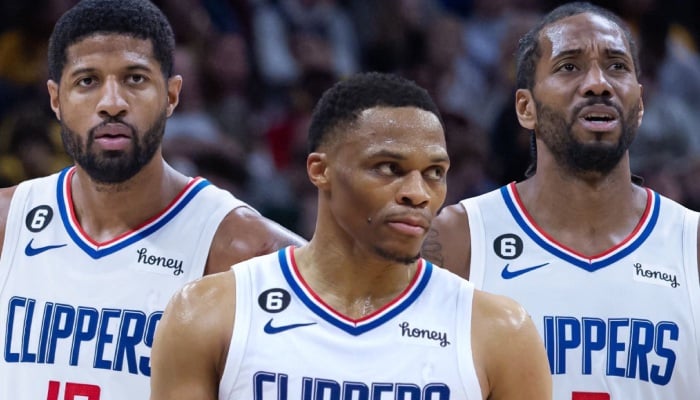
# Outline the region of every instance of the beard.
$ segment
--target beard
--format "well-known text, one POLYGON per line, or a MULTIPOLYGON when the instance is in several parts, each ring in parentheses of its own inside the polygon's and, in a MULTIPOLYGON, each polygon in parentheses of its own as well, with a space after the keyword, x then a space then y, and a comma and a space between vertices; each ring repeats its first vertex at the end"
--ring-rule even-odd
POLYGON ((374 249, 375 253, 381 257, 389 261, 401 263, 406 265, 410 265, 416 261, 420 258, 420 253, 413 256, 409 256, 396 253, 388 251, 377 246, 375 246, 374 249))
POLYGON ((574 109, 572 113, 572 119, 567 121, 566 117, 563 113, 546 106, 535 100, 538 118, 537 136, 541 139, 553 155, 558 165, 575 174, 590 173, 608 174, 617 166, 636 136, 638 114, 641 106, 637 103, 624 113, 622 109, 608 100, 600 97, 594 97, 574 109), (615 108, 621 117, 621 135, 618 141, 613 145, 602 143, 581 143, 574 137, 572 129, 577 115, 585 107, 594 104, 603 104, 615 108))
POLYGON ((61 121, 61 136, 65 151, 95 182, 105 184, 114 184, 124 182, 136 175, 152 159, 162 142, 167 117, 165 109, 141 138, 134 127, 117 118, 111 118, 92 128, 88 132, 86 142, 82 141, 79 134, 73 131, 61 121), (95 133, 96 129, 109 123, 119 123, 127 126, 131 131, 132 151, 102 151, 94 148, 95 133))

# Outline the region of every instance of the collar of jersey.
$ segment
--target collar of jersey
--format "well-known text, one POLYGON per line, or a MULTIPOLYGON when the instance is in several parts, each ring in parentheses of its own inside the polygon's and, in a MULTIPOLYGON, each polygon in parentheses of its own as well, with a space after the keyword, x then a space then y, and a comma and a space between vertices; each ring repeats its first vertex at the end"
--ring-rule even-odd
POLYGON ((177 215, 202 189, 211 184, 206 180, 200 177, 191 179, 174 200, 159 213, 134 229, 126 232, 108 241, 98 242, 89 237, 83 229, 77 219, 73 204, 71 190, 71 181, 76 169, 72 166, 60 171, 57 188, 57 195, 58 207, 64 227, 71 238, 80 248, 92 258, 97 259, 113 253, 154 233, 177 215))
POLYGON ((658 219, 660 204, 659 194, 647 188, 647 200, 644 212, 639 222, 633 231, 622 241, 608 250, 593 256, 587 256, 577 252, 558 242, 537 225, 523 205, 514 182, 500 188, 503 198, 512 216, 524 232, 541 247, 555 256, 590 272, 606 267, 628 255, 640 246, 650 235, 658 219))
POLYGON ((299 272, 294 257, 294 246, 279 250, 278 257, 282 272, 286 280, 299 299, 314 313, 327 322, 352 335, 356 336, 368 331, 390 320, 411 305, 420 295, 429 281, 432 271, 432 264, 426 260, 420 258, 413 278, 405 290, 392 301, 380 309, 359 319, 353 319, 341 314, 323 301, 307 284, 299 272))

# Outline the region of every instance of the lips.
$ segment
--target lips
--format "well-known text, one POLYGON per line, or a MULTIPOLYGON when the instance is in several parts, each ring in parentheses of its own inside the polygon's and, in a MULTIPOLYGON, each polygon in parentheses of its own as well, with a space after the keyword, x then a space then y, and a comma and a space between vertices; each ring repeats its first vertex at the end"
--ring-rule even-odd
POLYGON ((102 124, 94 129, 94 137, 97 139, 105 137, 119 137, 132 138, 132 132, 131 128, 127 125, 122 123, 108 123, 106 124, 102 124))
POLYGON ((608 131, 613 129, 618 126, 620 115, 615 107, 603 105, 594 105, 585 107, 578 113, 578 118, 580 122, 587 130, 596 131, 608 131))
POLYGON ((403 216, 401 217, 390 218, 387 222, 391 227, 404 234, 412 236, 422 236, 429 228, 430 223, 427 219, 421 216, 403 216))

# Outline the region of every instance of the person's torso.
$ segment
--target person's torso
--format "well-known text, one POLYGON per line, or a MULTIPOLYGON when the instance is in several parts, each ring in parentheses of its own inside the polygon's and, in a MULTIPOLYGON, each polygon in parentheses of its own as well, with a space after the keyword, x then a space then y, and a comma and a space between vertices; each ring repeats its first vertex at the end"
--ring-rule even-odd
POLYGON ((555 400, 648 400, 695 399, 700 391, 700 287, 697 270, 697 214, 651 191, 646 212, 636 229, 623 242, 596 257, 586 257, 560 244, 540 230, 524 210, 512 184, 500 189, 461 203, 468 212, 472 246, 470 279, 477 288, 511 297, 522 304, 532 316, 544 341, 553 375, 555 400))
POLYGON ((419 399, 450 400, 482 399, 471 353, 471 311, 473 286, 445 270, 422 261, 414 279, 403 293, 385 307, 357 320, 350 319, 336 312, 314 294, 299 275, 292 256, 292 248, 285 248, 276 253, 253 259, 234 268, 236 276, 236 304, 234 330, 219 393, 220 400, 241 399, 267 400, 282 399, 355 399, 360 400, 419 399))
POLYGON ((13 197, 7 221, 5 239, 0 261, 0 399, 60 399, 115 400, 147 398, 149 394, 150 354, 155 329, 172 294, 186 283, 202 276, 213 236, 221 220, 232 209, 244 204, 200 178, 194 179, 167 208, 138 228, 106 242, 98 243, 88 237, 77 222, 68 190, 72 168, 58 174, 23 183, 17 189, 13 197))

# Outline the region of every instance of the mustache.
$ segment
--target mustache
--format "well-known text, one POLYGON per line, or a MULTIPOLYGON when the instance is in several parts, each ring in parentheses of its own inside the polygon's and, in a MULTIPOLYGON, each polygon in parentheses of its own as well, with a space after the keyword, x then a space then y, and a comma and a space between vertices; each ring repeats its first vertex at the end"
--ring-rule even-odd
POLYGON ((623 110, 621 106, 617 104, 612 102, 610 98, 601 96, 591 96, 581 103, 574 107, 572 115, 578 115, 581 111, 585 107, 596 105, 603 105, 614 108, 620 116, 624 116, 623 110))
POLYGON ((133 136, 135 137, 136 130, 134 126, 124 121, 122 118, 114 116, 110 116, 97 125, 91 128, 88 132, 91 139, 95 136, 95 131, 108 125, 109 124, 119 124, 127 126, 131 131, 133 136))

